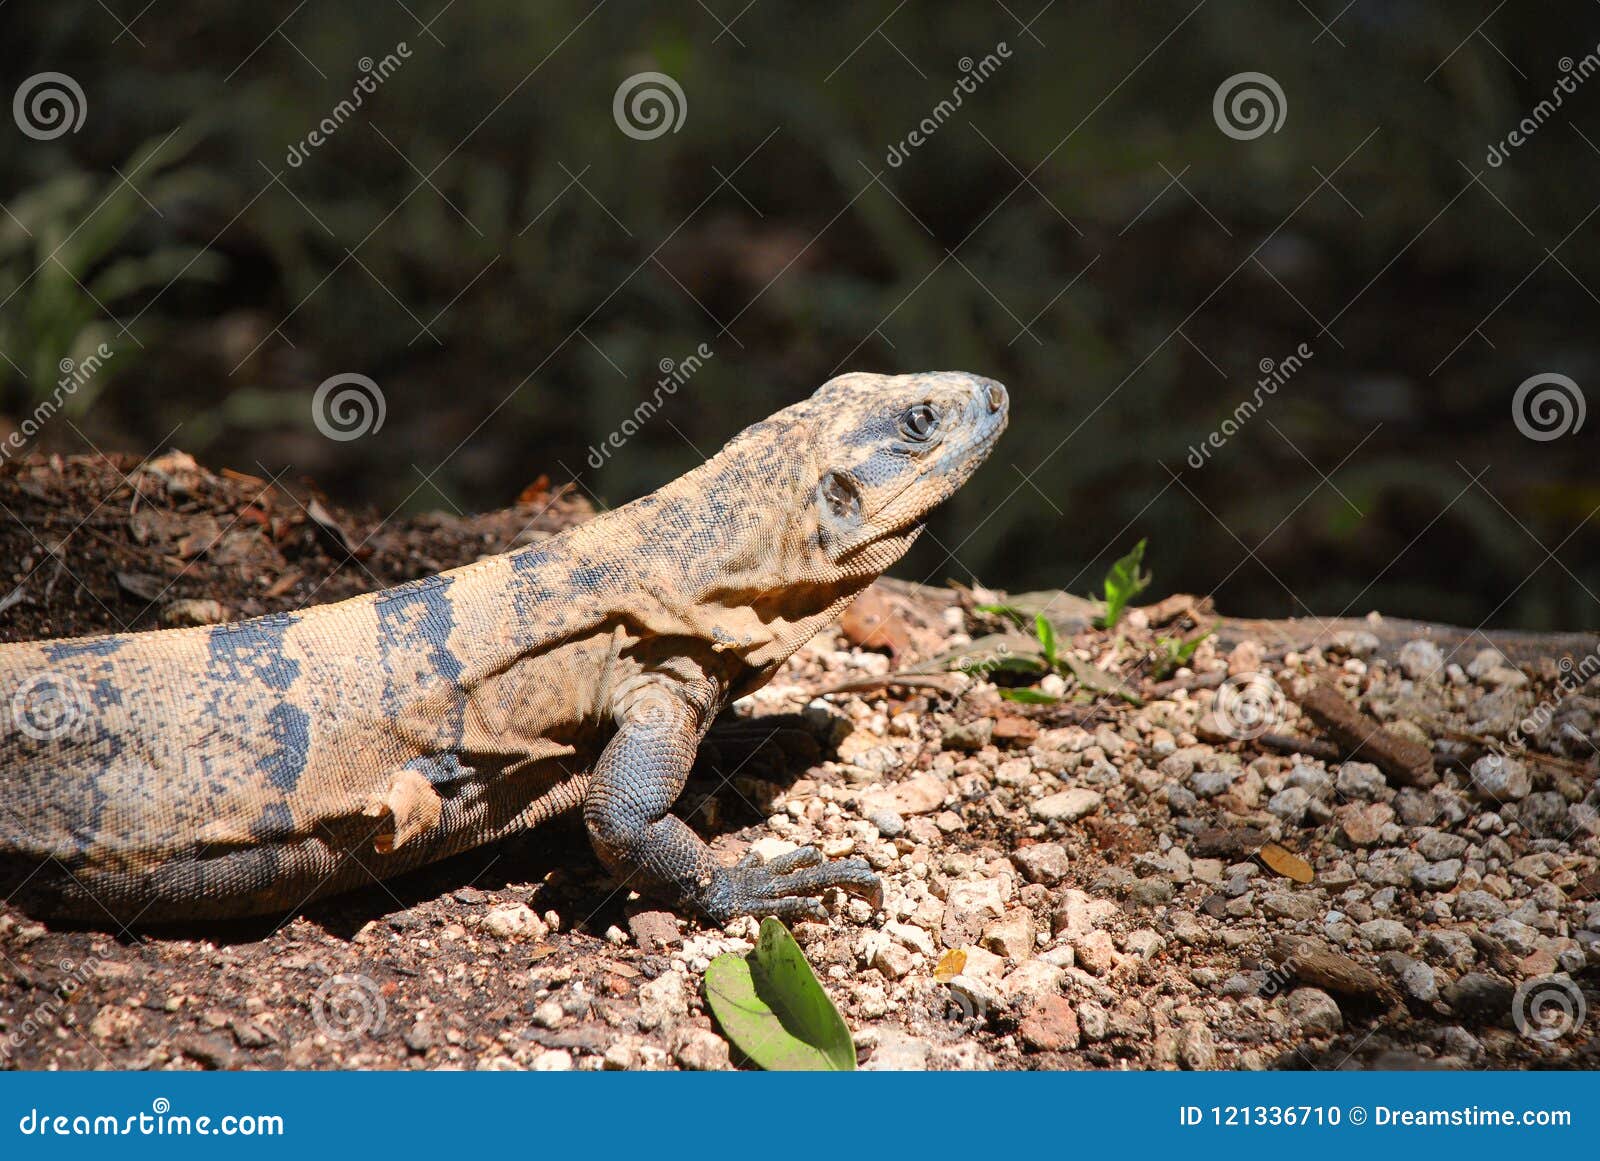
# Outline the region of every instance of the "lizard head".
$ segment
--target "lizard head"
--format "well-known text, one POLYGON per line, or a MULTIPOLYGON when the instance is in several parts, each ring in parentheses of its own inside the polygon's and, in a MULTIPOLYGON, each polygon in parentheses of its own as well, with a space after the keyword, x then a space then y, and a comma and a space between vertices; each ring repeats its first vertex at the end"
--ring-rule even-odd
POLYGON ((986 458, 1008 422, 1006 389, 993 380, 965 373, 939 372, 889 376, 854 372, 832 379, 808 398, 747 429, 704 465, 636 504, 652 532, 644 553, 667 569, 652 591, 672 595, 673 603, 693 613, 686 620, 746 663, 754 673, 739 688, 758 686, 792 652, 836 617, 858 592, 901 557, 915 540, 931 510, 960 487, 986 458))
POLYGON ((813 458, 819 472, 815 493, 816 548, 834 568, 845 574, 878 573, 899 558, 917 537, 929 512, 959 488, 986 458, 1008 422, 1008 397, 1004 387, 993 380, 963 372, 933 372, 889 376, 864 373, 845 374, 826 383, 808 402, 813 458))

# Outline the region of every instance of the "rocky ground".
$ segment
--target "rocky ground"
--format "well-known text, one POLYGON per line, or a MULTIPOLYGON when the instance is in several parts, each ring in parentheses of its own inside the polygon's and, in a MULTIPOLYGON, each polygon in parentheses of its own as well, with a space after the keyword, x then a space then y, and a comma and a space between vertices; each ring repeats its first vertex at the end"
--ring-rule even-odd
MULTIPOLYGON (((1329 625, 1219 621, 1203 603, 1178 597, 1129 613, 1114 632, 1093 628, 1087 603, 1056 593, 1010 599, 1056 624, 1058 672, 1029 672, 1038 645, 986 607, 1004 595, 892 585, 874 589, 836 631, 817 637, 713 734, 679 809, 726 860, 814 843, 830 856, 863 855, 884 878, 883 906, 836 893, 830 923, 798 923, 795 933, 848 1022, 866 1068, 1600 1068, 1600 686, 1589 684, 1600 659, 1567 645, 1368 622, 1329 625), (1331 688, 1363 732, 1353 739, 1316 708, 1331 688), (1216 628, 1186 657, 1175 648, 1216 628)), ((0 908, 0 1061, 19 1068, 720 1068, 731 1062, 699 991, 710 958, 752 946, 753 921, 715 931, 617 889, 593 860, 578 827, 558 825, 271 922, 136 932, 58 928, 0 908)), ((543 536, 588 514, 585 506, 539 486, 502 514, 388 523, 170 458, 154 466, 70 460, 8 466, 0 478, 13 591, 0 618, 4 639, 212 619, 261 612, 347 595, 543 536)))

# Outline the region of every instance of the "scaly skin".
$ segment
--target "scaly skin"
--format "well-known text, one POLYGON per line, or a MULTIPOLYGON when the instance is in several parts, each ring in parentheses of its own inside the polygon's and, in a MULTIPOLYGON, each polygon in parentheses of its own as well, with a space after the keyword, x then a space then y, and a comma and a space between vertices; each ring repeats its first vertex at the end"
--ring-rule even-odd
POLYGON ((877 881, 859 858, 828 863, 813 849, 724 869, 688 827, 670 814, 709 722, 727 702, 759 686, 913 543, 924 517, 983 461, 1007 422, 1007 396, 997 383, 960 372, 900 376, 849 374, 740 434, 704 465, 648 496, 531 547, 346 602, 220 626, 0 646, 0 897, 31 911, 117 925, 277 912, 489 842, 580 806, 597 854, 623 882, 664 892, 720 923, 739 914, 821 915, 817 894, 834 885, 871 893, 877 881))

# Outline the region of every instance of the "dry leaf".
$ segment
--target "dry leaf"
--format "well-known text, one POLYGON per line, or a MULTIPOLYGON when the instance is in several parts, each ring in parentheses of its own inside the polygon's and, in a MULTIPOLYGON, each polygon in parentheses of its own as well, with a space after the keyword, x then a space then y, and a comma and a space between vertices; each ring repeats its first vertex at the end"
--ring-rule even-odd
POLYGON ((1299 883, 1311 883, 1314 878, 1314 869, 1310 863, 1275 842, 1266 842, 1257 854, 1264 864, 1276 873, 1299 883))
POLYGON ((966 966, 967 957, 965 949, 955 948, 947 951, 943 954, 933 970, 933 975, 936 981, 946 982, 962 974, 966 966))

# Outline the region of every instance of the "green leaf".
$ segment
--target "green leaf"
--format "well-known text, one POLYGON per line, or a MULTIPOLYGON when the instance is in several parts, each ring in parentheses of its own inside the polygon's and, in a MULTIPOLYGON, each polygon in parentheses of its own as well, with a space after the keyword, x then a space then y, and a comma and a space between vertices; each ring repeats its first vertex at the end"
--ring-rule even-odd
POLYGON ((726 954, 716 957, 707 968, 704 985, 707 1000, 725 1037, 754 1064, 766 1070, 855 1070, 855 1051, 849 1028, 821 985, 796 941, 782 922, 770 916, 762 921, 756 947, 747 955, 726 954))
POLYGON ((1026 625, 1027 621, 1026 612, 1012 605, 995 603, 993 604, 979 604, 974 606, 975 611, 991 615, 1008 618, 1020 627, 1026 625))
POLYGON ((1035 631, 1043 652, 1047 664, 1053 671, 1057 665, 1057 651, 1055 634, 1053 626, 1043 613, 1038 613, 1035 618, 1035 631))
POLYGON ((1019 687, 1000 689, 998 693, 1001 698, 1014 702, 1026 704, 1053 704, 1059 702, 1060 698, 1036 689, 1019 687))
POLYGON ((1187 640, 1163 636, 1158 638, 1157 644, 1164 651, 1157 659, 1152 675, 1157 680, 1165 679, 1178 668, 1188 664, 1193 658, 1200 644, 1214 635, 1215 629, 1202 632, 1187 640))
POLYGON ((1114 563, 1104 580, 1105 610, 1101 620, 1102 627, 1109 629, 1115 627, 1131 600, 1146 588, 1151 582, 1151 575, 1141 570, 1142 561, 1147 541, 1142 538, 1132 551, 1114 563))

